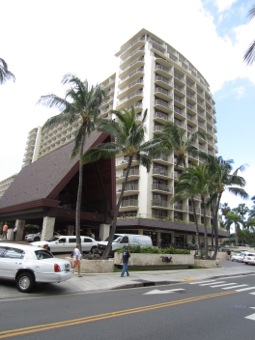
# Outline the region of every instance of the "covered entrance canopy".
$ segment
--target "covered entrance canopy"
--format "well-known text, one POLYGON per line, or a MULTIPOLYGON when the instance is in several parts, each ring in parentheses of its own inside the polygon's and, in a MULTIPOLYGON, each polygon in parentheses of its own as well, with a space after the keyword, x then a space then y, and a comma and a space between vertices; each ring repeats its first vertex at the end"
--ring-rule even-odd
MULTIPOLYGON (((3 221, 15 222, 15 220, 25 220, 27 224, 33 224, 42 225, 42 221, 44 217, 55 217, 55 227, 61 228, 67 225, 75 225, 75 208, 78 183, 79 162, 77 157, 73 159, 70 158, 71 151, 74 143, 70 143, 52 152, 23 168, 0 200, 0 220, 3 221)), ((105 159, 83 166, 83 187, 81 215, 81 226, 98 226, 103 223, 109 223, 111 219, 111 213, 115 204, 116 187, 115 180, 115 159, 105 159)), ((109 136, 96 131, 86 140, 85 147, 85 151, 98 144, 109 141, 109 136)))

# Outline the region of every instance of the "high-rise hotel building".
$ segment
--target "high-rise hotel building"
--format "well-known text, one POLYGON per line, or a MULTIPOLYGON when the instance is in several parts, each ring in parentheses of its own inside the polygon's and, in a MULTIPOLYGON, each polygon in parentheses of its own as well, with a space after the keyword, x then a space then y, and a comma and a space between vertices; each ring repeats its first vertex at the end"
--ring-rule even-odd
MULTIPOLYGON (((147 125, 148 140, 152 137, 154 132, 161 130, 166 122, 172 122, 185 131, 186 136, 197 131, 206 132, 207 140, 199 139, 196 146, 200 150, 212 155, 217 155, 216 121, 214 103, 208 83, 199 71, 179 52, 170 45, 147 30, 143 29, 122 45, 116 56, 119 61, 119 66, 115 73, 100 84, 108 94, 101 107, 101 116, 111 118, 113 109, 121 110, 135 107, 138 120, 144 110, 148 108, 147 125)), ((182 165, 177 167, 174 154, 169 156, 162 154, 155 160, 149 173, 134 159, 121 207, 121 217, 138 217, 156 219, 186 223, 193 222, 193 214, 191 208, 191 202, 187 200, 173 204, 174 188, 183 169, 182 165)), ((63 125, 50 130, 34 129, 29 133, 23 166, 72 141, 77 127, 63 125)), ((125 157, 116 158, 116 181, 117 199, 121 190, 127 164, 125 157)), ((199 214, 199 223, 204 223, 201 202, 197 199, 197 207, 199 214)), ((186 162, 191 165, 197 163, 199 159, 190 155, 186 162)), ((210 225, 211 217, 209 209, 206 214, 208 226, 210 225)))

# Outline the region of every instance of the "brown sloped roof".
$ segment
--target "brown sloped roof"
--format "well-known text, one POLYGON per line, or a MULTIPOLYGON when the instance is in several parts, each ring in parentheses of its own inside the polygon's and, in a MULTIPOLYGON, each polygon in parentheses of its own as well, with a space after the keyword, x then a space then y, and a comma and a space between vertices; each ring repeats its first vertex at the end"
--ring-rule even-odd
MULTIPOLYGON (((27 166, 22 169, 0 200, 0 212, 4 210, 8 207, 24 205, 34 202, 32 205, 37 201, 39 205, 42 205, 42 200, 47 201, 49 205, 53 204, 54 197, 52 197, 52 192, 56 192, 56 188, 62 183, 64 178, 66 178, 66 183, 78 170, 79 165, 78 162, 78 156, 72 159, 70 156, 73 146, 73 142, 72 142, 48 154, 27 166)), ((86 141, 84 150, 88 150, 92 146, 102 141, 107 135, 94 131, 86 141)))

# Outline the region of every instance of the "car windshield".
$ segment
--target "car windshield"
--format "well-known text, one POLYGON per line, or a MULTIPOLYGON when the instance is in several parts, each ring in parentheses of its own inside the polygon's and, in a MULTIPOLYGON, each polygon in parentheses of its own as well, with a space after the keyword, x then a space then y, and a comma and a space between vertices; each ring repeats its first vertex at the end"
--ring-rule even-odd
POLYGON ((48 259, 49 258, 53 258, 54 256, 47 250, 41 249, 43 250, 36 250, 35 253, 38 260, 48 259))
POLYGON ((53 237, 47 240, 47 242, 51 242, 56 241, 60 238, 59 237, 53 236, 53 237))
MULTIPOLYGON (((117 239, 122 238, 118 235, 114 235, 114 237, 113 241, 118 242, 119 240, 117 239)), ((109 237, 107 237, 105 241, 108 241, 109 237)))

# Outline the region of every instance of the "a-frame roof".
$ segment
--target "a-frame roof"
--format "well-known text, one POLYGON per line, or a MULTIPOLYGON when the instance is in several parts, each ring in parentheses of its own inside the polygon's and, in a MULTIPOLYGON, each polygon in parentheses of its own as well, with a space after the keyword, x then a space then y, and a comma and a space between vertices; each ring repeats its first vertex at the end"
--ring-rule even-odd
MULTIPOLYGON (((58 205, 59 202, 54 201, 54 197, 68 182, 78 171, 79 167, 78 156, 74 158, 70 158, 71 151, 73 147, 73 142, 72 142, 48 154, 27 166, 22 169, 0 200, 0 214, 13 211, 22 210, 26 208, 44 205, 53 207, 58 205)), ((91 147, 103 142, 107 137, 105 134, 95 131, 87 139, 83 150, 87 150, 91 147)))

